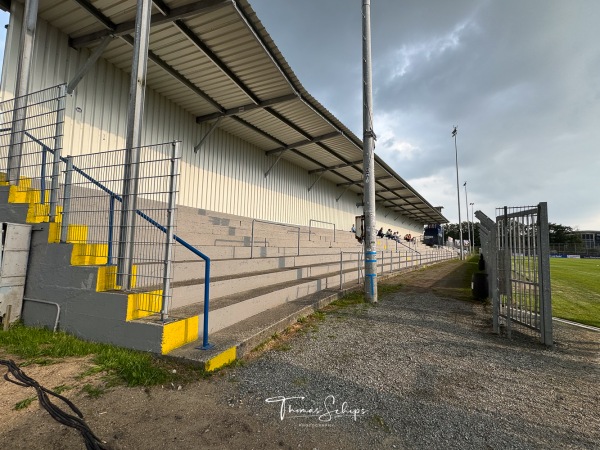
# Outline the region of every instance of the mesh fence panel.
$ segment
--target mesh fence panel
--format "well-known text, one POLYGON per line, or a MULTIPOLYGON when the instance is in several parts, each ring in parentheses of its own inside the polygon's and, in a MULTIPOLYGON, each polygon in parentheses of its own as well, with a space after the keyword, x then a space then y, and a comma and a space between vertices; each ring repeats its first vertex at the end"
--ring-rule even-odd
MULTIPOLYGON (((60 177, 60 170, 52 171, 56 153, 56 162, 60 156, 64 117, 65 93, 64 84, 35 92, 23 97, 19 97, 0 103, 0 183, 13 185, 13 196, 17 202, 36 203, 36 221, 47 221, 49 210, 48 204, 51 198, 52 176, 60 177)), ((54 185, 55 193, 58 189, 59 178, 55 179, 54 185)))

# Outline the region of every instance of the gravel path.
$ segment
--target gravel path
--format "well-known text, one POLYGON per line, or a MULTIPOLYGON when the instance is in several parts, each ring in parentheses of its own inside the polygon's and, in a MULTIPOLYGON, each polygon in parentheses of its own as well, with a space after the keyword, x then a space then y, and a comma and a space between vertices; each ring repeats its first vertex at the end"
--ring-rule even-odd
POLYGON ((363 305, 331 313, 313 329, 297 336, 230 375, 239 381, 237 398, 231 400, 245 405, 281 433, 280 447, 294 448, 474 448, 600 448, 600 334, 555 323, 555 350, 547 350, 530 337, 517 335, 513 340, 491 334, 491 313, 483 305, 449 299, 432 293, 432 286, 443 288, 457 264, 451 263, 399 278, 404 286, 400 291, 384 298, 376 308, 363 305), (327 413, 337 409, 340 415, 327 413))
MULTIPOLYGON (((383 297, 377 307, 361 305, 326 313, 323 320, 308 322, 302 329, 279 340, 277 346, 236 367, 225 369, 212 377, 182 386, 157 386, 150 389, 114 387, 95 399, 78 393, 81 384, 93 381, 76 377, 90 364, 80 359, 68 359, 50 366, 27 366, 26 372, 46 387, 71 386, 67 394, 84 413, 87 423, 111 450, 266 449, 530 449, 600 448, 600 333, 555 323, 555 350, 547 350, 531 337, 515 333, 513 340, 492 334, 489 306, 448 298, 466 296, 460 285, 465 266, 456 260, 397 277, 387 283, 401 283, 401 290, 383 297)), ((32 395, 31 391, 6 382, 0 384, 0 449, 45 449, 68 450, 83 448, 81 437, 73 430, 60 425, 35 404, 17 412, 12 405, 32 395)))

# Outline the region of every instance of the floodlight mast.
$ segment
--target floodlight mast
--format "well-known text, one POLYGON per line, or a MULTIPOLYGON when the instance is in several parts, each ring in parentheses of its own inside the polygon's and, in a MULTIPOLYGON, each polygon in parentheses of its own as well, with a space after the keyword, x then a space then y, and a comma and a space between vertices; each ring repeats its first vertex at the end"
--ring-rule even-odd
POLYGON ((460 253, 460 259, 463 260, 464 258, 463 244, 462 229, 461 215, 460 196, 459 181, 458 160, 457 143, 456 145, 457 128, 455 125, 452 133, 452 137, 454 137, 455 148, 456 164, 456 174, 457 196, 458 209, 459 229, 460 253))
POLYGON ((365 298, 371 303, 377 303, 377 263, 376 240, 375 234, 376 223, 375 186, 374 157, 374 148, 375 134, 373 130, 372 95, 371 35, 370 22, 370 0, 363 0, 362 10, 363 18, 363 25, 362 29, 363 37, 363 138, 363 208, 365 219, 364 241, 365 261, 365 282, 364 286, 365 298))
POLYGON ((469 222, 469 215, 468 213, 469 207, 467 189, 467 181, 465 181, 463 185, 465 189, 465 200, 467 225, 469 244, 469 254, 473 253, 472 252, 473 247, 473 243, 471 235, 471 230, 469 222))

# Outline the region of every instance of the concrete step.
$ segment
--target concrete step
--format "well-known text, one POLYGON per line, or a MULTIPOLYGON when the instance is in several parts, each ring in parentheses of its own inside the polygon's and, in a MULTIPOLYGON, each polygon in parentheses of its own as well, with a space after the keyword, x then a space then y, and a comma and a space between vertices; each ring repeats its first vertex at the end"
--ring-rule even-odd
MULTIPOLYGON (((251 247, 203 246, 193 246, 213 260, 232 259, 238 259, 261 258, 292 256, 327 254, 338 254, 342 251, 347 252, 361 252, 363 247, 320 247, 300 248, 300 253, 299 255, 297 246, 289 247, 264 247, 256 246, 251 251, 251 247)), ((174 261, 186 261, 198 258, 191 251, 180 245, 175 245, 174 261)))
MULTIPOLYGON (((344 284, 342 289, 331 289, 327 288, 265 310, 231 325, 209 333, 208 340, 212 347, 202 351, 203 339, 201 333, 199 339, 175 349, 167 354, 168 357, 174 358, 199 365, 209 372, 242 357, 276 333, 281 332, 302 318, 353 291, 362 288, 354 281, 344 284)), ((397 275, 397 272, 378 278, 383 279, 397 275)), ((215 312, 211 312, 210 321, 212 321, 215 312)), ((410 268, 406 270, 414 270, 410 268)))
MULTIPOLYGON (((333 263, 324 263, 305 266, 266 270, 266 271, 220 277, 211 277, 210 290, 210 297, 211 301, 227 296, 260 288, 265 288, 285 283, 321 277, 326 275, 339 274, 340 266, 339 262, 333 263)), ((204 295, 204 280, 198 279, 176 283, 173 288, 171 307, 174 309, 203 301, 204 295)), ((347 261, 344 265, 344 270, 348 271, 352 270, 356 273, 357 261, 347 261)))
MULTIPOLYGON (((297 256, 289 256, 247 259, 231 259, 215 260, 211 261, 211 277, 217 277, 232 276, 257 272, 306 266, 315 264, 330 263, 339 264, 340 260, 340 252, 331 254, 321 254, 297 256)), ((191 279, 203 278, 205 265, 204 261, 198 258, 196 260, 180 261, 176 261, 174 265, 174 282, 178 282, 191 279)), ((352 262, 356 263, 358 260, 357 253, 343 253, 343 262, 352 262)))

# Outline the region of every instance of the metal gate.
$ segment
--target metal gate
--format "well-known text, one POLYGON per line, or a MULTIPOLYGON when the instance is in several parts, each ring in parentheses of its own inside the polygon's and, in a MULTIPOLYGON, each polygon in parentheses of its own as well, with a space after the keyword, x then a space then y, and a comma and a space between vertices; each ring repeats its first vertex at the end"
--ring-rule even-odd
POLYGON ((487 264, 493 305, 493 315, 494 331, 498 332, 503 321, 509 337, 515 325, 539 332, 541 342, 552 347, 552 316, 549 259, 549 234, 547 204, 543 202, 536 206, 522 207, 505 207, 496 209, 496 222, 494 222, 478 210, 477 215, 481 222, 482 240, 482 250, 487 264))

